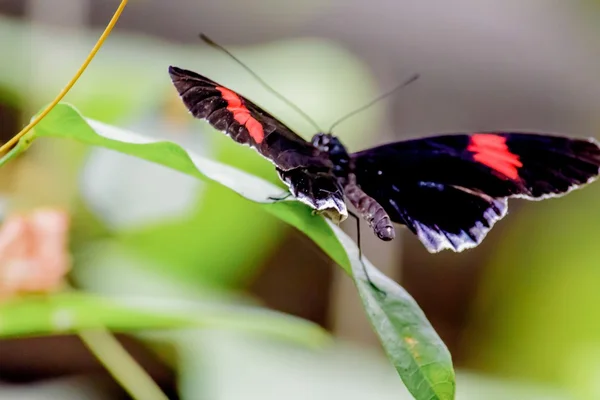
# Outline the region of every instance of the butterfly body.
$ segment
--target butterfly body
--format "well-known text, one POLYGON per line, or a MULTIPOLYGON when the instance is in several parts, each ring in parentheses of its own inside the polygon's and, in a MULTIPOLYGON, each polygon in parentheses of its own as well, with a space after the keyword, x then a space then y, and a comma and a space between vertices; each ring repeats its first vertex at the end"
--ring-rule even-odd
POLYGON ((389 216, 383 207, 374 199, 363 191, 357 182, 354 172, 354 164, 350 155, 345 147, 337 137, 328 133, 318 133, 312 137, 312 144, 322 152, 328 155, 333 164, 332 172, 336 177, 343 190, 345 197, 356 209, 364 220, 365 219, 374 232, 381 240, 388 241, 392 240, 395 236, 395 230, 389 216))
POLYGON ((478 245, 497 221, 507 214, 509 197, 537 200, 563 195, 596 179, 600 168, 600 148, 594 139, 577 139, 554 135, 517 132, 487 132, 447 134, 386 144, 354 153, 349 153, 338 138, 328 133, 317 133, 309 143, 278 120, 249 100, 207 78, 191 71, 170 67, 171 78, 185 105, 195 118, 204 119, 239 143, 248 145, 273 163, 279 176, 296 198, 338 223, 347 217, 346 199, 359 212, 380 239, 388 241, 396 237, 392 222, 407 226, 431 253, 446 249, 461 251, 478 245))

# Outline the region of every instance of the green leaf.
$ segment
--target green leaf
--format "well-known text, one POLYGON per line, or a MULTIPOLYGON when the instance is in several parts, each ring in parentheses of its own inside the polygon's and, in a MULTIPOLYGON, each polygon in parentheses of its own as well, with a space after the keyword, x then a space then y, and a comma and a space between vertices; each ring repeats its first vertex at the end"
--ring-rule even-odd
POLYGON ((365 279, 357 248, 350 238, 331 222, 320 217, 312 216, 309 207, 295 201, 273 203, 266 199, 270 196, 276 196, 281 193, 281 189, 268 182, 231 167, 198 156, 171 142, 158 142, 152 139, 94 121, 85 119, 71 106, 61 103, 35 129, 37 137, 63 137, 115 150, 165 166, 199 178, 213 180, 249 199, 263 204, 266 210, 299 229, 312 239, 337 263, 353 276, 370 320, 381 341, 388 356, 411 393, 419 400, 452 400, 455 395, 455 379, 450 353, 412 297, 400 286, 383 275, 363 257, 365 265, 377 286, 385 291, 386 296, 374 289, 365 279))
POLYGON ((252 307, 207 305, 197 302, 165 301, 144 297, 117 299, 109 299, 77 292, 64 292, 46 296, 28 296, 14 299, 0 304, 0 338, 69 333, 81 330, 102 327, 115 331, 196 328, 219 329, 230 329, 255 334, 265 335, 313 347, 320 346, 329 341, 327 333, 317 325, 304 320, 280 313, 252 307))
POLYGON ((455 396, 455 376, 450 353, 414 299, 398 284, 384 275, 363 257, 364 268, 359 259, 358 248, 344 232, 333 224, 332 226, 345 249, 350 261, 355 282, 371 323, 378 335, 388 356, 411 393, 418 399, 452 400, 455 396), (367 269, 370 277, 376 288, 366 279, 364 269, 367 269))

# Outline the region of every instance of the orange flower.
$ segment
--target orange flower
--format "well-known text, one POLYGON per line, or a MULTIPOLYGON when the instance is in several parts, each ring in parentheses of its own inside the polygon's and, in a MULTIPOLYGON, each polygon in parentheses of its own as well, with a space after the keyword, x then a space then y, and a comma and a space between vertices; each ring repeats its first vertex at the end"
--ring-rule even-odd
POLYGON ((69 216, 65 211, 50 209, 40 209, 28 214, 15 214, 8 217, 0 227, 0 300, 16 296, 23 293, 55 291, 61 287, 64 277, 70 268, 71 260, 68 251, 68 240, 69 216))

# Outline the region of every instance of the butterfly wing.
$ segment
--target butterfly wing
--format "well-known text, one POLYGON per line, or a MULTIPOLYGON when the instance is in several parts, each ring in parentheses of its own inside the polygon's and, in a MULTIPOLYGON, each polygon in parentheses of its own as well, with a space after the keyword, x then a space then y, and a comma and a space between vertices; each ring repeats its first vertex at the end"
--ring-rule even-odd
POLYGON ((249 100, 209 79, 194 72, 170 66, 169 73, 173 83, 186 107, 194 117, 206 120, 215 128, 223 132, 239 143, 249 145, 274 164, 281 179, 290 189, 293 195, 300 201, 325 214, 338 223, 348 217, 342 189, 332 171, 333 166, 327 154, 320 151, 271 115, 249 100))
POLYGON ((288 186, 291 193, 296 199, 319 211, 336 223, 339 223, 346 219, 348 215, 346 205, 344 199, 344 192, 337 178, 329 171, 319 171, 314 168, 299 168, 289 171, 284 171, 277 169, 278 174, 281 180, 288 186))
POLYGON ((283 171, 304 167, 331 168, 331 163, 328 157, 281 122, 252 102, 231 90, 209 79, 194 72, 171 66, 169 72, 173 83, 185 105, 194 117, 205 120, 211 124, 214 128, 223 132, 239 143, 248 145, 253 148, 283 171))
POLYGON ((598 176, 600 165, 600 149, 596 141, 526 133, 490 133, 454 134, 399 142, 377 147, 353 154, 352 159, 358 186, 381 204, 394 222, 404 224, 416 234, 430 252, 436 252, 446 248, 459 251, 478 245, 497 220, 501 219, 507 212, 506 198, 519 197, 534 200, 563 195, 573 189, 590 182, 598 176))

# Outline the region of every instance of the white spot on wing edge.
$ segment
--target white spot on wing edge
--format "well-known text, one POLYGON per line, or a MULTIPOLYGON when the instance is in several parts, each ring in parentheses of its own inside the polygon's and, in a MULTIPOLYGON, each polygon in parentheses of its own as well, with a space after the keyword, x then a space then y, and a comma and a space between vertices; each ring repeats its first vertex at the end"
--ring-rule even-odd
POLYGON ((295 199, 301 202, 318 211, 334 210, 340 215, 339 222, 341 222, 348 218, 348 214, 347 207, 343 199, 337 199, 333 196, 331 196, 317 204, 313 199, 305 195, 294 190, 294 188, 291 183, 288 179, 281 179, 284 184, 288 187, 295 199))
POLYGON ((592 183, 597 180, 600 174, 600 166, 597 173, 597 174, 590 177, 587 181, 580 184, 574 184, 568 187, 566 191, 559 193, 549 193, 536 197, 523 194, 519 194, 510 196, 510 198, 523 199, 530 201, 540 201, 553 198, 559 198, 564 196, 577 189, 582 188, 592 183))
POLYGON ((437 253, 445 249, 460 252, 478 246, 484 239, 497 221, 505 217, 508 211, 508 198, 493 199, 500 202, 500 214, 493 213, 490 206, 481 217, 486 219, 490 226, 486 228, 481 221, 477 221, 475 225, 468 230, 476 229, 479 231, 475 235, 477 240, 473 240, 464 230, 459 234, 454 234, 439 232, 429 227, 422 225, 418 221, 414 221, 414 225, 418 237, 425 247, 431 253, 437 253), (453 244, 457 241, 458 245, 453 244), (449 238, 450 235, 453 239, 449 238))
POLYGON ((310 198, 299 192, 298 195, 294 197, 299 201, 318 211, 334 210, 340 215, 339 222, 343 221, 348 217, 348 213, 346 205, 343 201, 337 201, 337 199, 330 197, 322 201, 317 204, 310 198))

